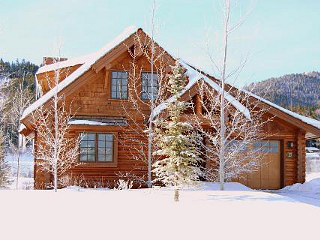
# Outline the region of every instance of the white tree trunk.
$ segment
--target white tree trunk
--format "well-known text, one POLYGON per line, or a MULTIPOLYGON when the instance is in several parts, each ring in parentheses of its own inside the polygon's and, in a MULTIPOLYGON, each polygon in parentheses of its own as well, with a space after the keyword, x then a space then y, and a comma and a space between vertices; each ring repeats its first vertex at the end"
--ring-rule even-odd
POLYGON ((220 140, 220 157, 219 155, 220 161, 219 170, 220 186, 220 190, 224 190, 225 172, 225 152, 226 136, 225 115, 225 99, 224 92, 225 88, 226 72, 227 59, 228 41, 228 33, 230 10, 230 1, 226 0, 226 8, 224 26, 224 43, 223 64, 222 73, 221 84, 222 90, 220 102, 221 109, 220 112, 220 121, 221 125, 220 140))

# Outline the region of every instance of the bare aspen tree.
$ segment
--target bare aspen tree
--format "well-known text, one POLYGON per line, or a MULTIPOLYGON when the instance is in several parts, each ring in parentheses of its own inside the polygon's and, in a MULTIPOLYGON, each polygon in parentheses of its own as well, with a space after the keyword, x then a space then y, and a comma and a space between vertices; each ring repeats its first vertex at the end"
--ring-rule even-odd
POLYGON ((226 71, 229 67, 229 39, 231 34, 241 26, 247 17, 251 9, 240 17, 239 21, 234 24, 231 20, 232 7, 240 4, 239 1, 223 0, 223 38, 221 60, 217 62, 208 49, 208 53, 213 67, 219 74, 219 84, 222 91, 210 91, 207 84, 203 82, 199 84, 200 100, 203 107, 203 114, 200 115, 210 127, 211 130, 206 130, 200 126, 200 120, 196 121, 201 131, 208 143, 204 146, 207 154, 207 159, 217 167, 217 175, 213 174, 220 183, 220 189, 224 191, 224 185, 225 181, 238 177, 258 169, 263 155, 258 149, 251 147, 255 142, 266 137, 261 135, 261 130, 268 119, 262 119, 266 110, 261 105, 251 97, 250 93, 233 88, 231 85, 227 84, 227 80, 232 77, 238 77, 247 60, 242 61, 236 69, 231 71, 226 71))
POLYGON ((12 154, 13 160, 17 163, 16 182, 16 189, 18 189, 19 184, 20 166, 20 162, 22 153, 25 149, 27 143, 26 138, 19 134, 20 122, 20 118, 22 117, 23 112, 31 103, 33 99, 32 93, 28 87, 26 88, 24 87, 26 74, 24 71, 22 81, 18 79, 14 81, 20 81, 16 84, 11 84, 12 88, 13 95, 10 102, 10 108, 8 111, 7 122, 11 125, 11 129, 12 133, 8 137, 8 141, 10 149, 12 154), (19 135, 18 142, 13 136, 19 135))
MULTIPOLYGON (((11 168, 7 161, 5 159, 6 154, 5 145, 6 139, 4 133, 3 127, 1 127, 0 130, 0 188, 5 187, 7 187, 11 182, 10 177, 11 179, 11 168)), ((4 117, 4 110, 6 106, 8 101, 8 97, 5 90, 8 82, 6 76, 5 77, 1 82, 0 85, 0 121, 1 125, 3 125, 4 117)), ((1 68, 0 71, 1 73, 1 68)))
POLYGON ((70 106, 66 106, 65 96, 63 94, 59 95, 59 90, 60 70, 58 66, 54 73, 54 79, 47 77, 48 84, 53 88, 49 91, 54 91, 53 97, 49 100, 48 104, 44 104, 33 113, 33 123, 37 128, 37 137, 39 140, 37 145, 37 149, 35 153, 36 158, 39 160, 37 164, 43 171, 53 175, 53 186, 55 191, 57 191, 59 180, 68 170, 80 164, 78 160, 80 142, 81 140, 81 136, 70 136, 69 134, 70 124, 69 123, 73 115, 70 103, 70 106))

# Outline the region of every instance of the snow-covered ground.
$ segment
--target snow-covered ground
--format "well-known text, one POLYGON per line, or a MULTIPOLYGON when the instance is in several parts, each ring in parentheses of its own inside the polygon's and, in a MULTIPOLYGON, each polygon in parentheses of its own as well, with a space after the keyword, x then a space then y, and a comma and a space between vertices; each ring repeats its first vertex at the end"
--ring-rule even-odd
MULTIPOLYGON (((33 173, 34 157, 31 152, 26 152, 20 155, 20 174, 25 176, 30 175, 30 172, 33 176, 33 173)), ((16 174, 17 164, 17 156, 14 155, 10 153, 8 153, 5 158, 5 162, 6 161, 10 164, 12 171, 14 175, 16 174)))
POLYGON ((294 200, 286 196, 258 191, 254 191, 238 183, 228 183, 225 191, 218 191, 218 184, 208 183, 200 189, 186 190, 181 192, 179 204, 173 201, 173 191, 169 189, 152 189, 124 190, 120 191, 101 189, 83 189, 75 187, 60 190, 56 193, 52 191, 24 191, 0 190, 1 209, 0 226, 0 233, 1 239, 91 239, 173 239, 177 240, 188 239, 319 239, 319 232, 320 208, 294 200))
POLYGON ((283 196, 289 197, 298 201, 316 206, 320 207, 320 178, 315 178, 302 184, 298 183, 295 184, 291 186, 288 186, 282 189, 275 191, 274 192, 283 196))

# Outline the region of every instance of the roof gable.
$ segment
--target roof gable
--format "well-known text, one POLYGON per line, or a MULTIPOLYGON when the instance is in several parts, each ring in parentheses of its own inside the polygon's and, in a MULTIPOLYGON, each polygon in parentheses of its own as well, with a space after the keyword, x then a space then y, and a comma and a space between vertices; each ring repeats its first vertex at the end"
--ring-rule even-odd
MULTIPOLYGON (((22 121, 29 116, 34 111, 50 100, 56 92, 60 92, 73 83, 91 69, 96 72, 103 67, 103 64, 99 61, 103 59, 106 55, 119 46, 141 29, 133 26, 127 28, 117 37, 106 45, 101 49, 91 54, 57 63, 44 66, 38 70, 37 74, 39 74, 58 69, 80 65, 82 65, 57 85, 45 94, 26 109, 25 110, 21 118, 22 121)), ((290 111, 268 101, 253 94, 249 93, 252 97, 265 104, 266 104, 274 109, 275 114, 281 113, 288 117, 288 119, 292 119, 294 124, 298 127, 311 132, 319 136, 320 136, 320 122, 311 118, 305 117, 290 111)), ((189 82, 183 91, 177 96, 180 97, 188 92, 199 80, 203 80, 214 89, 218 92, 222 91, 221 87, 214 81, 208 77, 210 75, 204 74, 185 62, 181 60, 179 61, 186 70, 189 78, 189 82)), ((248 119, 250 119, 250 111, 244 106, 230 94, 226 90, 226 99, 248 119)), ((151 120, 165 108, 169 102, 174 100, 173 96, 164 103, 155 108, 150 117, 151 120)), ((173 55, 167 54, 171 57, 173 55)))
MULTIPOLYGON (((125 29, 120 35, 110 42, 103 47, 103 48, 92 54, 87 55, 82 58, 77 58, 84 62, 80 67, 57 85, 32 104, 27 108, 25 110, 22 115, 21 120, 25 119, 25 118, 52 98, 56 92, 60 92, 76 80, 91 68, 93 64, 94 64, 107 54, 112 50, 123 43, 127 39, 139 30, 136 26, 132 26, 125 29)), ((58 62, 49 68, 46 69, 51 71, 62 68, 60 66, 67 67, 67 64, 76 64, 78 61, 72 61, 66 60, 68 61, 58 62)), ((40 71, 43 71, 47 68, 45 68, 40 71)))

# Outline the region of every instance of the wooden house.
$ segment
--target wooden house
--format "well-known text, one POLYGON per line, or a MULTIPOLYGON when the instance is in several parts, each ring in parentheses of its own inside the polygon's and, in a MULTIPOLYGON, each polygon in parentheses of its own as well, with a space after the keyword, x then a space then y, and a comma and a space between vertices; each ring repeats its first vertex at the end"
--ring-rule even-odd
MULTIPOLYGON (((73 176, 81 179, 89 185, 100 185, 104 186, 124 177, 133 176, 137 178, 147 178, 147 162, 134 158, 135 152, 138 154, 134 139, 139 139, 143 144, 148 140, 135 133, 141 131, 138 127, 147 124, 151 111, 144 103, 149 101, 151 90, 150 80, 156 78, 150 78, 151 74, 160 68, 166 73, 170 72, 170 67, 176 60, 156 43, 157 49, 154 53, 161 61, 156 62, 152 69, 148 60, 149 55, 142 54, 149 48, 147 43, 150 38, 140 29, 130 27, 100 50, 92 54, 74 59, 53 58, 44 58, 44 64, 36 74, 38 89, 38 100, 26 109, 21 119, 22 125, 21 134, 34 138, 36 154, 37 146, 41 141, 37 137, 37 127, 34 123, 32 115, 38 108, 47 106, 55 91, 64 96, 67 102, 75 109, 73 119, 70 123, 70 137, 83 134, 78 161, 82 163, 68 172, 73 176), (139 101, 134 104, 128 100, 128 96, 139 95, 139 101), (59 86, 54 85, 54 75, 59 70, 59 86), (129 90, 132 85, 135 91, 129 90), (139 68, 138 75, 134 72, 139 68), (139 111, 134 107, 139 105, 139 111), (135 120, 135 127, 131 124, 135 120)), ((305 182, 305 169, 306 161, 305 146, 306 138, 320 137, 320 122, 294 113, 256 96, 252 94, 252 98, 268 107, 268 112, 273 118, 272 122, 268 123, 267 130, 274 133, 267 141, 269 150, 266 156, 269 165, 241 182, 250 187, 258 189, 278 189, 299 182, 305 182)), ((35 182, 35 188, 44 188, 52 179, 50 175, 42 171, 37 164, 40 159, 35 158, 34 176, 35 182)), ((189 82, 185 91, 180 97, 186 100, 197 99, 197 89, 189 82)), ((219 81, 207 75, 201 73, 199 79, 207 78, 211 81, 219 81)), ((191 66, 184 63, 186 71, 197 71, 191 66)), ((146 151, 144 146, 141 150, 146 151)))

